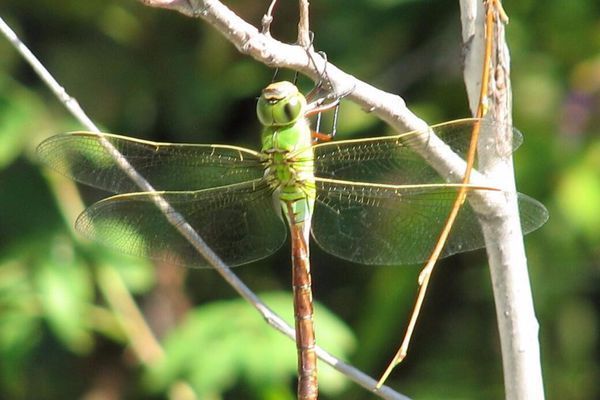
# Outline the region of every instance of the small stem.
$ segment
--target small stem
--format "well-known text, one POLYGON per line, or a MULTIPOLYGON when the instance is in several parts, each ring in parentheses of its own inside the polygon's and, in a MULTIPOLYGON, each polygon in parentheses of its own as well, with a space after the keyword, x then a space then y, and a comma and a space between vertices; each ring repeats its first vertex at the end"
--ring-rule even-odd
POLYGON ((262 24, 262 34, 266 35, 270 37, 271 36, 270 31, 270 27, 273 20, 273 10, 278 0, 272 0, 272 1, 266 13, 263 17, 261 22, 262 24))
MULTIPOLYGON (((527 268, 527 263, 516 201, 508 201, 498 207, 495 219, 481 219, 482 230, 485 238, 493 290, 502 355, 506 399, 513 400, 535 399, 540 400, 544 398, 537 324, 527 268)), ((504 127, 512 124, 512 111, 509 52, 504 33, 504 24, 508 19, 499 0, 486 0, 485 4, 494 21, 492 30, 485 32, 469 27, 477 18, 482 16, 481 10, 483 6, 480 0, 460 0, 463 13, 463 42, 467 44, 466 65, 475 66, 481 52, 487 51, 484 42, 486 36, 491 36, 494 44, 491 54, 492 63, 490 76, 488 114, 496 121, 500 121, 504 127), (478 10, 468 14, 463 11, 478 10)), ((497 160, 494 153, 482 148, 479 155, 479 167, 497 186, 509 191, 515 191, 514 170, 511 158, 497 160)), ((473 74, 474 68, 466 68, 465 80, 471 105, 475 104, 479 77, 473 74)), ((493 132, 497 140, 503 138, 506 132, 493 132)))
POLYGON ((310 51, 312 47, 310 31, 309 18, 309 0, 299 0, 299 12, 298 35, 297 44, 302 47, 310 51))

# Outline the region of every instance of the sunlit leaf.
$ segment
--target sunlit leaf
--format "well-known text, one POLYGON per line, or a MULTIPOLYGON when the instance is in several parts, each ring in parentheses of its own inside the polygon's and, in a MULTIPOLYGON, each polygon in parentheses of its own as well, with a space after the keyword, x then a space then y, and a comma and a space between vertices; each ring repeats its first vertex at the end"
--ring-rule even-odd
POLYGON ((105 264, 113 266, 115 271, 119 274, 129 291, 136 294, 145 293, 151 289, 154 285, 156 280, 155 273, 155 267, 151 261, 137 257, 119 253, 110 250, 101 245, 94 245, 93 255, 100 264, 105 264))
POLYGON ((0 378, 5 386, 12 392, 18 392, 23 384, 23 368, 35 347, 41 339, 41 326, 35 299, 35 294, 28 279, 26 265, 22 259, 8 258, 0 262, 0 360, 0 378))
POLYGON ((46 115, 45 114, 44 106, 32 91, 20 85, 5 75, 0 74, 0 170, 10 163, 19 156, 32 138, 37 136, 39 131, 43 129, 46 115))
POLYGON ((70 349, 75 352, 84 353, 91 349, 93 342, 87 327, 87 319, 85 314, 93 297, 90 277, 85 267, 81 265, 68 253, 65 257, 63 252, 68 252, 72 251, 67 243, 60 243, 52 256, 45 259, 35 267, 35 282, 40 305, 49 324, 56 336, 70 349))
POLYGON ((559 203, 570 222, 576 226, 592 240, 597 241, 600 234, 600 142, 597 142, 595 146, 591 147, 586 155, 578 164, 567 170, 558 189, 558 199, 559 203))
MULTIPOLYGON (((170 383, 179 378, 188 379, 200 396, 207 393, 221 393, 240 381, 246 382, 258 392, 267 388, 271 390, 292 389, 297 367, 295 344, 266 324, 257 312, 242 299, 216 302, 199 307, 188 316, 187 320, 164 341, 167 354, 164 362, 148 371, 147 382, 154 390, 163 390, 170 383)), ((323 307, 316 304, 315 315, 318 343, 343 359, 354 346, 354 337, 345 324, 323 307)), ((339 393, 347 381, 343 376, 321 363, 319 367, 320 387, 324 393, 339 393)), ((289 322, 293 321, 291 296, 286 293, 269 293, 260 297, 289 322)))

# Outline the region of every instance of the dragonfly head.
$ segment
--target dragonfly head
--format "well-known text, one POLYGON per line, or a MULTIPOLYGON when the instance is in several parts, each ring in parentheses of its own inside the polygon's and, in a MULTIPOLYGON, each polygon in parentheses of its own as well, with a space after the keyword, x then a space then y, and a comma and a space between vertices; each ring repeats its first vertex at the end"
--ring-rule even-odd
POLYGON ((306 105, 306 100, 295 85, 287 81, 283 81, 270 84, 263 90, 257 104, 257 116, 262 125, 269 127, 292 125, 300 118, 304 116, 306 105))

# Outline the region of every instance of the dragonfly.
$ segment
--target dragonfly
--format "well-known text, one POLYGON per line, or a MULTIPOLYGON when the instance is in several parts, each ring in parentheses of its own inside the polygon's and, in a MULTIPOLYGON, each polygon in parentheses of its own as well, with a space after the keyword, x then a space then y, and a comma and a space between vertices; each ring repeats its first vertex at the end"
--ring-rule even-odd
MULTIPOLYGON (((75 180, 117 194, 89 206, 76 220, 76 228, 84 235, 123 252, 192 267, 209 267, 196 250, 178 231, 154 202, 159 195, 189 223, 224 262, 231 266, 246 264, 270 256, 284 244, 288 229, 291 237, 292 279, 298 364, 298 398, 304 400, 318 399, 318 387, 309 254, 309 233, 323 250, 345 260, 368 265, 392 265, 417 264, 427 259, 462 184, 450 183, 419 154, 438 139, 463 159, 470 144, 470 133, 476 123, 484 130, 493 128, 493 123, 478 119, 463 119, 432 126, 425 130, 390 136, 316 143, 307 116, 317 110, 290 81, 271 83, 264 89, 257 103, 257 115, 262 127, 260 152, 232 145, 159 143, 105 133, 75 132, 53 136, 38 145, 38 155, 47 166, 75 180), (157 190, 142 192, 118 161, 121 156, 157 190), (118 150, 118 157, 109 148, 118 150)), ((524 234, 541 227, 548 217, 545 207, 534 199, 519 193, 506 193, 494 188, 467 184, 467 199, 458 216, 441 257, 484 247, 483 234, 478 222, 478 211, 471 205, 483 194, 496 193, 517 198, 524 234)), ((511 130, 510 149, 500 155, 509 156, 520 144, 523 138, 517 130, 511 130)))

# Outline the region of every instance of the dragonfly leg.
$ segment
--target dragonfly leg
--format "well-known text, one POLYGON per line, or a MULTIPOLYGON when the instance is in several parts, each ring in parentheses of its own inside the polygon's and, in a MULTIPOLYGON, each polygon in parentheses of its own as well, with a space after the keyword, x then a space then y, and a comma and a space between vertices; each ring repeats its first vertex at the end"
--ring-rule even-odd
POLYGON ((311 135, 313 139, 313 143, 322 142, 327 142, 333 139, 334 134, 328 134, 322 133, 315 131, 311 131, 311 135))
MULTIPOLYGON (((353 92, 355 87, 353 86, 352 88, 340 94, 335 93, 333 92, 324 97, 319 98, 315 101, 311 102, 307 105, 307 110, 305 116, 311 116, 315 114, 321 113, 338 107, 342 99, 347 96, 353 92)), ((335 117, 337 120, 337 110, 335 117)), ((308 94, 305 98, 309 99, 308 94)))
POLYGON ((306 49, 307 55, 313 66, 315 70, 319 72, 319 77, 317 82, 315 86, 305 97, 310 102, 314 98, 322 91, 329 93, 323 98, 325 99, 330 98, 332 93, 336 93, 335 92, 333 85, 329 77, 327 72, 327 68, 328 62, 326 53, 322 51, 317 52, 324 60, 324 66, 322 71, 319 71, 316 61, 312 52, 311 51, 314 38, 314 32, 311 36, 310 44, 306 49))
POLYGON ((335 108, 339 106, 341 98, 335 99, 329 103, 324 104, 327 100, 327 98, 322 98, 308 105, 308 110, 304 116, 309 117, 335 108))
POLYGON ((274 83, 276 80, 279 73, 279 69, 280 68, 276 67, 272 78, 271 81, 271 83, 274 83))
POLYGON ((339 112, 339 106, 341 98, 337 98, 331 103, 313 108, 304 115, 308 117, 317 113, 316 130, 312 132, 312 136, 315 141, 327 141, 331 140, 335 136, 337 129, 337 123, 339 112), (326 111, 333 108, 334 110, 333 118, 332 122, 331 133, 325 134, 318 132, 320 128, 321 118, 321 112, 326 111))

